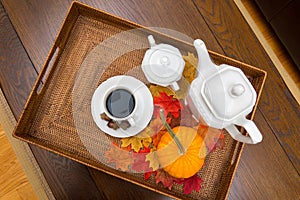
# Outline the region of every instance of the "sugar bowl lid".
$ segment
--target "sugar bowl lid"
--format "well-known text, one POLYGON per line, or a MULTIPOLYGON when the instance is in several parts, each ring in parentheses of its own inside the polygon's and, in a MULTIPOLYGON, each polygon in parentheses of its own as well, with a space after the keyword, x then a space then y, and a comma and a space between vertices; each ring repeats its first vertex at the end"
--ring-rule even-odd
POLYGON ((178 81, 181 77, 185 62, 184 61, 180 52, 176 47, 166 44, 156 44, 152 35, 151 34, 148 38, 151 47, 145 54, 144 58, 142 62, 142 69, 146 77, 150 82, 158 84, 164 86, 168 86, 173 82, 178 81))
POLYGON ((220 68, 217 73, 212 74, 211 76, 204 80, 201 90, 201 95, 207 105, 214 116, 220 120, 231 121, 241 116, 244 116, 251 112, 256 100, 256 92, 247 78, 241 70, 237 68, 232 67, 228 65, 222 64, 220 68))

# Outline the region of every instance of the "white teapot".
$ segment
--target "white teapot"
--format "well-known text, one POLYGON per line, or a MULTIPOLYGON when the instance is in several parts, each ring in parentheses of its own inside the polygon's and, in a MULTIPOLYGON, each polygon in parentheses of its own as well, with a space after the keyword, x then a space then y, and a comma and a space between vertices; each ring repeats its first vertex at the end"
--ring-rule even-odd
POLYGON ((202 120, 208 125, 215 128, 221 129, 225 128, 234 139, 238 141, 251 144, 255 144, 262 141, 262 135, 256 126, 253 121, 246 119, 246 116, 251 112, 256 101, 257 94, 249 81, 242 71, 238 68, 225 64, 218 66, 213 63, 210 58, 206 47, 203 41, 199 39, 194 41, 194 45, 197 51, 199 60, 198 63, 197 73, 198 73, 197 77, 191 84, 189 92, 186 99, 186 102, 190 108, 193 114, 197 119, 202 120), (250 136, 242 135, 235 125, 244 127, 250 136))

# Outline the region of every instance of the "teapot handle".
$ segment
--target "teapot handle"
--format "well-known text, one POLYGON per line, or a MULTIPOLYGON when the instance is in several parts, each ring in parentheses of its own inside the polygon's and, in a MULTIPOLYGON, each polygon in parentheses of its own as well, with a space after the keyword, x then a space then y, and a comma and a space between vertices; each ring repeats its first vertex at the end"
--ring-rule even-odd
POLYGON ((230 125, 226 127, 225 128, 233 138, 234 139, 240 142, 243 142, 249 144, 254 144, 258 143, 262 141, 262 135, 257 127, 254 122, 245 118, 239 118, 235 123, 230 125), (235 125, 236 124, 245 128, 249 135, 249 136, 242 135, 238 129, 237 128, 235 125))

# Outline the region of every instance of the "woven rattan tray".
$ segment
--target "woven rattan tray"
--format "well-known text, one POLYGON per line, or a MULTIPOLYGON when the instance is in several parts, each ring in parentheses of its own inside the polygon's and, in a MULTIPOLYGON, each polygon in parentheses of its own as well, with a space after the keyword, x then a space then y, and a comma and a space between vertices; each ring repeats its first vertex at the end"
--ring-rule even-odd
MULTIPOLYGON (((197 199, 225 199, 227 195, 244 145, 237 142, 225 133, 225 147, 214 152, 207 156, 204 169, 199 172, 205 181, 200 191, 184 196, 181 186, 174 186, 171 190, 164 188, 161 184, 156 184, 154 179, 145 181, 142 174, 124 172, 117 170, 105 163, 104 152, 116 139, 102 132, 94 123, 91 115, 90 106, 92 95, 98 85, 109 77, 122 74, 128 74, 146 82, 140 68, 145 51, 149 48, 147 37, 151 33, 156 39, 158 43, 163 42, 179 47, 183 54, 190 52, 195 53, 194 47, 190 44, 146 28, 139 25, 119 18, 79 3, 73 3, 51 50, 40 75, 33 89, 13 135, 18 138, 102 171, 171 197, 197 199), (115 40, 108 40, 113 36, 115 40)), ((212 52, 209 53, 215 63, 226 63, 241 68, 254 86, 259 99, 266 76, 265 72, 256 68, 212 52)), ((256 107, 249 116, 252 120, 256 107)))

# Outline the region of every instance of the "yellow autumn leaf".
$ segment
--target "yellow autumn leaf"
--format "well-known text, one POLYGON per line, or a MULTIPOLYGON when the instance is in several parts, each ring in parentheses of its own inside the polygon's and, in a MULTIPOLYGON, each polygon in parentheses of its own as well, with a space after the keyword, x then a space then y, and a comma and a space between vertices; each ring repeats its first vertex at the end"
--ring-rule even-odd
POLYGON ((141 148, 145 147, 143 146, 149 147, 149 146, 152 141, 152 139, 146 131, 144 131, 138 134, 138 135, 126 138, 122 138, 121 141, 121 147, 129 147, 127 146, 131 145, 131 148, 136 152, 138 152, 141 148))
POLYGON ((172 90, 168 87, 164 87, 156 85, 150 85, 149 89, 153 97, 161 95, 160 94, 160 92, 163 92, 167 94, 168 96, 173 95, 174 98, 176 98, 176 95, 173 90, 172 90))
POLYGON ((190 83, 195 79, 196 75, 196 71, 198 63, 198 59, 191 53, 189 51, 187 56, 183 56, 183 58, 185 61, 185 67, 183 73, 183 75, 188 81, 190 83))
POLYGON ((149 148, 149 147, 152 142, 152 138, 150 137, 146 138, 143 138, 142 143, 144 146, 145 147, 149 148))
POLYGON ((198 58, 195 57, 193 53, 188 52, 188 55, 187 56, 183 56, 183 59, 187 62, 189 62, 192 66, 197 67, 198 63, 198 58))
POLYGON ((185 61, 185 65, 182 76, 185 77, 177 81, 180 89, 176 91, 174 91, 169 87, 164 87, 156 85, 150 85, 149 89, 153 97, 159 96, 161 91, 169 95, 173 95, 174 98, 181 99, 185 99, 191 82, 195 79, 196 75, 196 71, 198 62, 198 59, 192 53, 188 52, 188 55, 183 57, 185 61))
POLYGON ((155 149, 155 151, 151 151, 150 153, 146 155, 146 161, 149 161, 149 167, 150 167, 154 170, 152 171, 157 171, 155 170, 159 169, 159 162, 158 157, 156 151, 155 149))
POLYGON ((177 100, 178 99, 185 99, 187 94, 189 90, 190 82, 186 79, 181 79, 177 82, 180 88, 180 89, 175 92, 177 100))

